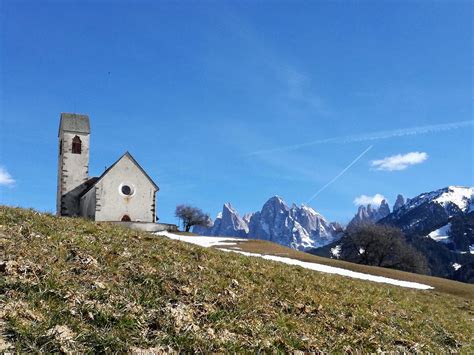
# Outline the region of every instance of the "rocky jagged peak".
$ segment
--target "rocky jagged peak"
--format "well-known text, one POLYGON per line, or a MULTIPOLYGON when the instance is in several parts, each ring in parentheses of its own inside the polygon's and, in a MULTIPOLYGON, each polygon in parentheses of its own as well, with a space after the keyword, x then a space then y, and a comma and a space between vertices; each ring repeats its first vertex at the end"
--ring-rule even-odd
POLYGON ((312 208, 306 205, 299 207, 293 203, 290 209, 283 199, 278 196, 274 196, 267 200, 260 211, 247 214, 241 218, 229 202, 224 205, 219 217, 215 219, 213 228, 207 228, 196 227, 193 231, 200 235, 219 236, 229 236, 246 237, 267 240, 297 249, 303 250, 326 245, 339 238, 341 234, 341 229, 339 225, 329 223, 318 213, 312 208))
POLYGON ((366 210, 367 210, 367 214, 370 216, 374 214, 375 212, 371 204, 368 204, 366 210))
POLYGON ((379 220, 389 215, 390 213, 390 207, 385 199, 381 201, 380 206, 373 206, 369 204, 365 206, 362 205, 358 207, 358 211, 352 220, 348 223, 348 228, 354 227, 361 224, 370 223, 375 223, 379 220))
POLYGON ((230 203, 225 203, 221 212, 218 213, 216 218, 210 227, 195 226, 192 231, 197 234, 203 235, 214 236, 230 236, 245 237, 248 232, 248 222, 244 221, 238 214, 236 210, 234 209, 230 203))
POLYGON ((249 213, 245 214, 242 218, 244 221, 245 222, 248 224, 249 224, 251 219, 254 214, 255 213, 249 213))
POLYGON ((334 228, 318 213, 312 208, 306 205, 299 207, 293 203, 290 209, 285 201, 275 195, 265 203, 261 211, 254 214, 251 219, 249 226, 249 237, 268 240, 297 249, 303 250, 327 244, 339 237, 334 228))
POLYGON ((218 231, 213 231, 214 235, 231 236, 237 236, 244 237, 248 232, 248 224, 241 218, 237 212, 230 203, 225 203, 223 207, 222 214, 222 220, 218 231))
POLYGON ((361 214, 365 212, 366 212, 366 206, 362 205, 361 204, 358 208, 358 213, 361 214))
POLYGON ((377 214, 378 214, 377 218, 380 219, 385 217, 389 214, 391 213, 390 208, 386 200, 384 198, 381 202, 380 206, 378 209, 377 214))
POLYGON ((221 216, 228 214, 233 214, 237 213, 236 211, 229 202, 228 202, 223 205, 223 209, 221 213, 220 212, 221 216))
POLYGON ((300 208, 301 211, 303 211, 308 214, 313 216, 322 217, 318 212, 311 207, 306 205, 307 204, 302 204, 300 208))
POLYGON ((398 194, 395 202, 393 206, 393 210, 394 212, 398 210, 405 204, 405 200, 403 196, 404 195, 398 194))
POLYGON ((286 203, 283 199, 276 195, 267 200, 262 209, 262 210, 266 208, 265 207, 281 208, 287 210, 289 209, 286 203))
POLYGON ((341 224, 337 222, 331 222, 330 224, 331 228, 335 231, 334 232, 338 233, 342 233, 344 230, 341 224))
POLYGON ((284 200, 277 196, 274 196, 269 199, 263 206, 260 213, 265 219, 269 221, 279 217, 277 216, 287 215, 290 210, 284 200))

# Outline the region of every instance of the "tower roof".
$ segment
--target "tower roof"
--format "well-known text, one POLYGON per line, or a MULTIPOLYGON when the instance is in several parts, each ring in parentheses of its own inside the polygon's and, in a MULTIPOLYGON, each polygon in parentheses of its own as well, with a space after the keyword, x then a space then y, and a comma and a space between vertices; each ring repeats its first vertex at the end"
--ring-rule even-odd
POLYGON ((60 122, 59 132, 64 131, 82 133, 90 134, 90 124, 88 115, 72 113, 61 113, 60 122))

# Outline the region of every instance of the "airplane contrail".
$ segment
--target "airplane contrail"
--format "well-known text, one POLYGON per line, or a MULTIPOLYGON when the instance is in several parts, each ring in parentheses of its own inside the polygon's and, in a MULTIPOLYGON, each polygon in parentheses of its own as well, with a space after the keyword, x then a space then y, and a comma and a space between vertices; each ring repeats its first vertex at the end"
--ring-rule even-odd
POLYGON ((374 147, 371 145, 366 149, 359 155, 347 166, 340 172, 331 180, 317 191, 306 203, 307 204, 310 202, 329 186, 337 180, 344 174, 355 164, 370 150, 374 147))
POLYGON ((474 125, 474 120, 469 121, 463 121, 451 123, 421 126, 408 128, 385 131, 381 131, 358 135, 353 135, 316 140, 304 143, 279 147, 270 149, 255 151, 247 154, 247 156, 254 156, 277 152, 290 151, 321 144, 328 143, 341 143, 339 144, 368 141, 371 141, 390 138, 433 133, 461 128, 474 125))

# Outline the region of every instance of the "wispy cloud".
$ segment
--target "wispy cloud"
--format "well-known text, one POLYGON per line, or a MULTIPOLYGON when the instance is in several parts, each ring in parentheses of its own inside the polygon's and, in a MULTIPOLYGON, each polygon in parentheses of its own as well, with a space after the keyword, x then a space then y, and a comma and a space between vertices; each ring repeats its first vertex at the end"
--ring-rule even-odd
POLYGON ((428 154, 424 152, 412 152, 405 154, 400 154, 384 158, 379 160, 375 160, 371 162, 371 166, 377 170, 390 171, 396 171, 403 170, 412 165, 420 164, 428 159, 428 154))
POLYGON ((343 175, 355 164, 371 149, 373 148, 373 144, 366 149, 359 155, 348 165, 332 179, 326 184, 317 191, 306 203, 310 202, 315 198, 323 191, 332 184, 336 181, 343 175))
POLYGON ((435 133, 443 131, 458 129, 474 125, 474 121, 463 121, 445 124, 429 125, 407 128, 385 131, 381 131, 358 135, 352 135, 337 137, 327 138, 299 144, 282 146, 275 148, 255 151, 247 154, 249 156, 261 155, 271 153, 296 150, 316 145, 330 143, 336 143, 340 144, 379 140, 397 137, 410 136, 435 133))
POLYGON ((378 194, 372 195, 374 196, 361 195, 355 198, 353 202, 356 206, 366 205, 370 204, 373 206, 379 206, 384 199, 386 200, 386 199, 383 195, 376 193, 378 194))
POLYGON ((309 76, 293 67, 286 65, 282 65, 282 66, 274 69, 278 77, 287 85, 287 97, 296 103, 300 106, 302 105, 308 107, 313 113, 326 115, 330 112, 321 96, 316 94, 313 89, 311 79, 309 76))
POLYGON ((11 186, 15 184, 15 181, 9 173, 5 168, 0 167, 0 186, 11 186))
MULTIPOLYGON (((247 54, 251 56, 252 62, 256 63, 270 74, 275 86, 275 91, 279 92, 278 99, 287 106, 294 106, 308 111, 314 115, 327 115, 331 110, 321 95, 315 87, 313 79, 310 74, 299 68, 292 60, 276 49, 268 39, 249 22, 230 7, 225 5, 221 2, 221 13, 226 14, 221 17, 224 27, 231 30, 233 35, 237 36, 248 49, 247 54)), ((292 119, 296 119, 293 115, 292 119)))

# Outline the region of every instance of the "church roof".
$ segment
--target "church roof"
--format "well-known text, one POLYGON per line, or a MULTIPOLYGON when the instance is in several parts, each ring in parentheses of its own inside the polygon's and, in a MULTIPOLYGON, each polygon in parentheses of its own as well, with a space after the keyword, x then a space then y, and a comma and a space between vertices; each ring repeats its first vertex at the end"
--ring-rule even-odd
POLYGON ((140 170, 150 182, 158 192, 159 188, 146 172, 133 157, 128 151, 124 154, 115 162, 108 168, 107 168, 101 176, 89 180, 90 181, 94 179, 93 184, 85 191, 80 195, 82 196, 84 195, 97 184, 116 164, 125 157, 128 157, 140 170))
POLYGON ((72 113, 61 113, 60 122, 59 133, 61 130, 65 131, 81 133, 85 133, 90 134, 90 125, 89 116, 87 115, 72 113))
POLYGON ((121 160, 125 157, 128 157, 141 171, 145 176, 158 191, 159 189, 159 188, 156 184, 150 177, 146 172, 140 165, 133 157, 128 151, 126 153, 121 156, 118 160, 107 169, 105 171, 99 178, 99 180, 104 176, 121 160))

